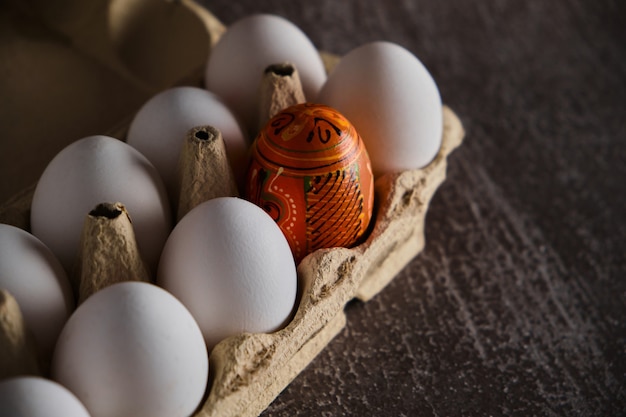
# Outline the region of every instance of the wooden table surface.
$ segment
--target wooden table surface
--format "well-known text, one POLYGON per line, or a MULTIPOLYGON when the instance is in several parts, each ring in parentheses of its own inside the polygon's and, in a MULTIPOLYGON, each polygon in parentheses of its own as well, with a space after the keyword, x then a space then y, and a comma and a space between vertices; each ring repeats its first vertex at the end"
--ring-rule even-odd
POLYGON ((347 306, 348 326, 280 395, 262 416, 626 416, 626 5, 618 0, 534 0, 522 1, 478 0, 340 0, 271 0, 201 0, 226 25, 250 13, 262 11, 282 15, 301 27, 318 48, 341 55, 368 41, 385 40, 398 43, 416 54, 436 79, 444 102, 459 115, 467 132, 464 144, 449 158, 448 179, 436 193, 426 220, 426 248, 378 296, 366 303, 354 302, 347 306))
POLYGON ((318 47, 341 55, 364 42, 382 39, 397 42, 416 54, 433 74, 444 101, 458 113, 467 131, 465 142, 450 158, 448 179, 437 192, 427 215, 426 248, 385 290, 368 303, 354 302, 347 307, 348 326, 274 402, 263 416, 495 416, 499 415, 548 416, 617 416, 626 414, 626 7, 622 2, 575 0, 509 2, 448 0, 402 1, 208 1, 203 2, 226 24, 258 10, 283 15, 301 27, 318 47))

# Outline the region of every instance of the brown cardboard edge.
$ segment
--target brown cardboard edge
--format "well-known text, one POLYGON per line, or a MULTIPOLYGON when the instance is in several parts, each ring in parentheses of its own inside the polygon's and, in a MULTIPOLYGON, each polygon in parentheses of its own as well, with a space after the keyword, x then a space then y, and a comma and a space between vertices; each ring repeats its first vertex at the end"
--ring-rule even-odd
POLYGON ((219 343, 210 355, 214 378, 209 395, 197 416, 243 416, 250 417, 259 415, 302 370, 312 361, 322 349, 308 349, 308 343, 319 344, 318 334, 333 334, 323 342, 327 345, 340 329, 334 329, 336 315, 342 315, 346 304, 355 297, 367 301, 384 288, 410 260, 420 253, 424 246, 424 220, 430 200, 445 178, 448 155, 463 142, 464 133, 460 120, 449 108, 444 107, 444 139, 439 153, 426 168, 385 176, 378 180, 378 187, 387 194, 377 218, 377 224, 366 242, 352 249, 338 248, 319 250, 308 256, 298 265, 298 275, 303 287, 303 294, 295 316, 285 328, 272 334, 244 334, 231 337, 219 343), (332 330, 325 331, 325 326, 331 326, 332 330))

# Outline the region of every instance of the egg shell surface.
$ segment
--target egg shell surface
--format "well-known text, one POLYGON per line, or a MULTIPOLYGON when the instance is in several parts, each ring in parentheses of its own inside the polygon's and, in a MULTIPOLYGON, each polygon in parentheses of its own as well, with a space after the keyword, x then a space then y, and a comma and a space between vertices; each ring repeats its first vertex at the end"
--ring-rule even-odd
POLYGON ((97 204, 121 202, 128 211, 132 221, 140 253, 149 267, 155 272, 162 247, 172 226, 171 211, 165 188, 158 173, 152 164, 138 151, 120 140, 105 136, 90 136, 70 144, 55 156, 45 169, 36 186, 31 207, 31 232, 49 247, 67 271, 71 271, 78 253, 81 235, 85 217, 97 204))
POLYGON ((0 288, 6 289, 15 297, 25 321, 26 327, 32 332, 40 356, 46 364, 50 360, 56 341, 61 330, 74 308, 74 302, 71 287, 66 273, 62 266, 50 250, 41 241, 31 234, 19 228, 5 224, 0 224, 0 288))
POLYGON ((52 378, 70 389, 83 403, 93 417, 183 417, 191 415, 203 398, 208 378, 208 356, 201 332, 190 313, 175 297, 155 285, 143 282, 125 282, 112 285, 97 292, 83 302, 68 321, 61 334, 52 362, 52 378))
POLYGON ((387 41, 379 41, 361 45, 345 55, 329 75, 318 95, 316 101, 336 108, 351 121, 361 136, 369 153, 374 173, 378 177, 382 174, 420 168, 428 164, 436 155, 441 145, 443 126, 442 103, 438 88, 432 76, 418 58, 402 46, 387 41))
POLYGON ((243 332, 271 332, 285 325, 293 310, 297 291, 297 277, 295 263, 285 236, 267 213, 252 203, 235 197, 220 197, 200 204, 185 215, 173 230, 164 248, 158 272, 157 282, 181 300, 189 309, 199 324, 209 349, 225 338, 243 332))
POLYGON ((313 99, 326 79, 326 72, 322 61, 314 45, 302 30, 285 18, 269 14, 255 14, 241 19, 233 23, 219 40, 211 52, 206 68, 205 83, 207 89, 218 94, 241 119, 246 127, 249 135, 253 138, 258 131, 259 105, 257 96, 264 71, 270 65, 288 62, 292 63, 298 71, 305 97, 309 100, 313 99))
POLYGON ((248 143, 238 121, 232 112, 218 96, 201 88, 185 86, 166 89, 150 98, 138 111, 131 122, 126 139, 127 143, 145 155, 158 170, 165 183, 172 202, 178 202, 180 189, 178 170, 180 152, 187 133, 191 128, 209 125, 215 127, 221 132, 230 164, 236 177, 241 181, 245 173, 248 143))
POLYGON ((14 417, 90 417, 87 410, 74 394, 61 385, 53 381, 39 377, 27 376, 19 376, 0 381, 0 415, 14 417))

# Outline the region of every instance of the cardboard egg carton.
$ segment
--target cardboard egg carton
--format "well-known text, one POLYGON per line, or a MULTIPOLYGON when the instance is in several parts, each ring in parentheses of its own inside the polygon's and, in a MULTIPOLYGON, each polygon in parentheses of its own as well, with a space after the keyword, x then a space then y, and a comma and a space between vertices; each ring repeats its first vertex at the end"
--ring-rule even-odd
MULTIPOLYGON (((369 300, 384 288, 424 247, 424 222, 430 200, 446 175, 447 156, 463 141, 464 132, 460 120, 450 108, 443 106, 444 125, 442 146, 434 160, 424 168, 380 177, 375 181, 376 201, 374 224, 366 240, 354 248, 336 248, 319 250, 306 257, 298 266, 299 290, 298 306, 293 318, 285 328, 270 334, 242 334, 225 339, 212 350, 210 358, 210 380, 205 400, 197 411, 196 416, 258 416, 278 395, 346 325, 345 306, 352 299, 369 300)), ((71 40, 72 48, 91 65, 110 75, 111 82, 135 87, 129 94, 142 97, 128 113, 114 121, 105 133, 123 139, 129 121, 140 104, 156 92, 173 85, 200 85, 210 48, 226 29, 214 15, 191 1, 167 2, 101 0, 90 2, 62 1, 56 10, 48 7, 44 1, 34 0, 30 2, 39 5, 37 20, 48 26, 47 30, 71 40), (188 62, 174 44, 188 42, 192 36, 207 50, 204 55, 193 54, 188 62), (167 43, 175 57, 133 56, 148 53, 146 43, 167 43), (176 37, 174 28, 180 28, 181 39, 167 39, 162 36, 176 37), (161 61, 170 63, 160 69, 153 64, 161 61), (109 20, 107 24, 101 22, 103 15, 109 20)), ((28 229, 29 209, 34 186, 25 188, 0 206, 0 221, 28 229)), ((321 53, 329 71, 339 58, 331 54, 321 53)), ((80 119, 87 128, 99 128, 80 119)), ((58 139, 58 146, 63 147, 66 139, 58 139)), ((19 136, 21 127, 17 127, 14 136, 19 136)))

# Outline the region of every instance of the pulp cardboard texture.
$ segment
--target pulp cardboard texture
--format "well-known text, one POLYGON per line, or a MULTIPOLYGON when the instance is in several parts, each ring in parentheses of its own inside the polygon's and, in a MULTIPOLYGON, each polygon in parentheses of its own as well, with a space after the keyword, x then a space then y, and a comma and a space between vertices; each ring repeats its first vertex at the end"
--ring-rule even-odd
MULTIPOLYGON (((0 154, 3 158, 0 193, 0 221, 28 229, 29 208, 35 181, 54 154, 72 141, 91 134, 107 134, 123 140, 128 122, 140 105, 157 92, 174 85, 200 85, 209 50, 225 29, 216 17, 191 1, 168 2, 105 0, 82 2, 67 0, 51 3, 40 0, 21 2, 14 0, 0 6, 0 29, 5 48, 0 48, 0 60, 5 77, 0 77, 0 88, 7 93, 8 110, 0 113, 0 123, 5 129, 6 140, 0 143, 0 154), (12 159, 27 160, 28 164, 4 164, 12 159), (10 179, 19 179, 16 186, 9 185, 10 179)), ((447 156, 462 142, 464 131, 459 119, 452 110, 444 106, 444 129, 442 146, 436 158, 425 168, 381 177, 376 180, 376 206, 375 221, 365 242, 351 249, 339 248, 319 250, 308 256, 298 265, 299 305, 291 322, 283 329, 271 334, 242 334, 226 339, 216 346, 210 357, 210 383, 205 400, 197 412, 197 416, 258 416, 313 359, 345 325, 344 307, 353 297, 366 301, 378 293, 424 246, 424 220, 430 199, 445 177, 447 156)), ((321 54, 329 70, 337 60, 337 56, 321 54)))
POLYGON ((156 92, 177 84, 199 84, 211 46, 223 31, 223 26, 209 12, 190 1, 100 0, 81 1, 7 0, 0 3, 0 88, 2 94, 2 109, 0 113, 0 125, 3 129, 3 138, 0 142, 0 201, 4 201, 36 181, 47 164, 58 151, 71 142, 89 135, 106 133, 122 139, 123 129, 137 109, 156 92))

